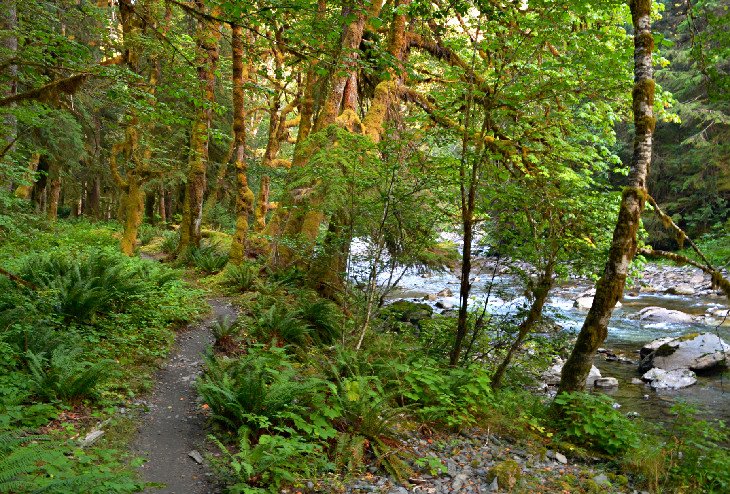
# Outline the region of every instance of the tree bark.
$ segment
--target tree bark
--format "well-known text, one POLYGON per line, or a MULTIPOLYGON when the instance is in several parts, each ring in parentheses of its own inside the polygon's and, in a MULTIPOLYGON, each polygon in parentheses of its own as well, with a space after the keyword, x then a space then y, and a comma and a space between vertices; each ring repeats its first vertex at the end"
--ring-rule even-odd
MULTIPOLYGON (((212 116, 212 106, 215 100, 215 73, 219 56, 218 47, 221 34, 218 23, 207 19, 199 18, 196 33, 197 42, 196 53, 199 87, 201 94, 200 108, 192 124, 190 146, 189 168, 187 178, 180 230, 179 254, 192 247, 200 246, 203 202, 206 185, 206 173, 208 157, 209 133, 212 116)), ((200 0, 196 0, 195 5, 200 11, 205 11, 204 2, 200 0)))
POLYGON ((532 331, 542 316, 543 309, 549 293, 553 284, 553 264, 548 264, 541 275, 534 293, 534 298, 527 316, 522 322, 518 328, 518 333, 517 337, 509 349, 504 359, 499 366, 492 377, 491 384, 492 389, 500 389, 504 375, 516 351, 520 348, 528 334, 532 331))
POLYGON ((58 209, 61 190, 60 166, 54 160, 49 167, 49 173, 50 185, 48 197, 48 208, 47 215, 48 219, 55 221, 58 216, 58 209))
POLYGON ((596 287, 596 295, 571 354, 563 368, 559 388, 559 393, 582 390, 596 351, 606 338, 608 325, 613 309, 623 292, 629 267, 637 248, 637 232, 647 197, 646 179, 651 161, 653 133, 656 121, 653 114, 654 92, 655 88, 652 63, 653 38, 651 30, 651 0, 630 0, 630 6, 634 31, 634 87, 632 95, 635 131, 631 168, 628 185, 623 191, 619 214, 604 272, 596 287))
POLYGON ((246 153, 246 114, 244 95, 244 86, 249 78, 250 64, 244 64, 243 57, 243 27, 233 24, 231 38, 232 50, 233 78, 233 114, 234 146, 237 188, 236 193, 236 230, 232 240, 229 258, 230 262, 237 265, 242 263, 246 257, 249 226, 249 216, 253 213, 254 195, 248 184, 246 153))

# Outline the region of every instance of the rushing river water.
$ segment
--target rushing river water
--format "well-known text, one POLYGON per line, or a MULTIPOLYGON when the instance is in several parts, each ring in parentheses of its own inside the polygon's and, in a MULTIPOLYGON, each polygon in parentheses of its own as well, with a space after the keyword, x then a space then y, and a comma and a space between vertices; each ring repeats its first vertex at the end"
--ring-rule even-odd
MULTIPOLYGON (((730 372, 699 376, 697 384, 683 389, 655 391, 645 384, 631 384, 632 378, 641 377, 635 365, 607 360, 601 356, 596 356, 595 363, 605 377, 616 377, 619 381, 619 388, 606 391, 622 406, 623 411, 635 411, 646 418, 661 420, 668 418, 668 410, 676 400, 683 400, 696 405, 705 416, 730 421, 730 372)), ((726 341, 730 342, 730 328, 726 326, 717 327, 699 323, 669 324, 665 323, 647 324, 632 316, 644 307, 655 306, 678 310, 695 315, 702 315, 711 307, 726 307, 726 300, 688 296, 641 294, 635 296, 626 296, 622 301, 622 307, 615 310, 609 326, 608 337, 603 346, 638 362, 638 350, 646 343, 663 336, 679 336, 693 332, 715 332, 726 341)), ((452 272, 427 274, 407 273, 401 279, 398 290, 392 294, 392 298, 418 300, 447 288, 458 295, 459 280, 452 272)), ((579 331, 587 312, 574 307, 574 301, 588 286, 570 285, 556 288, 544 312, 553 318, 567 331, 579 331)), ((526 300, 518 291, 519 283, 511 276, 495 276, 487 307, 492 314, 505 315, 516 311, 526 300)), ((485 301, 491 274, 483 274, 473 284, 471 305, 481 305, 485 301)), ((442 304, 458 307, 458 296, 437 298, 442 304)))

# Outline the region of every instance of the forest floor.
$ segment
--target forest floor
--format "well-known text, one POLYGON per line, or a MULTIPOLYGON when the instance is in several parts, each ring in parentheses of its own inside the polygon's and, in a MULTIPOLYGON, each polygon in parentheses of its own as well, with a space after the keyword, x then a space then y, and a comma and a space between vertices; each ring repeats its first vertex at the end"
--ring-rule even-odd
POLYGON ((138 434, 133 443, 134 452, 147 459, 140 471, 145 481, 166 485, 161 489, 147 489, 156 493, 173 494, 206 494, 220 491, 203 458, 206 435, 206 420, 199 406, 194 385, 197 377, 202 371, 203 356, 206 349, 212 342, 210 327, 218 318, 236 319, 236 310, 229 302, 219 297, 207 300, 213 312, 203 321, 192 324, 177 335, 175 346, 165 364, 155 377, 154 391, 142 404, 148 409, 142 416, 138 434))

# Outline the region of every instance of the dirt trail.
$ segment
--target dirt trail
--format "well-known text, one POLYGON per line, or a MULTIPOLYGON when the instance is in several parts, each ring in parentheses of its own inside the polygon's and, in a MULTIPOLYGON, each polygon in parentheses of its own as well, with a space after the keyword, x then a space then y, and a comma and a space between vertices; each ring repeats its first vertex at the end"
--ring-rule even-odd
POLYGON ((171 494, 206 494, 219 492, 204 462, 200 464, 189 455, 194 451, 203 454, 206 434, 205 421, 196 402, 197 395, 193 385, 202 368, 202 361, 205 349, 212 341, 210 326, 218 318, 228 317, 231 321, 236 318, 236 309, 223 299, 209 299, 212 312, 202 323, 193 324, 178 334, 175 345, 165 366, 157 373, 153 392, 147 399, 148 411, 142 415, 139 432, 133 444, 134 452, 146 458, 146 463, 139 469, 145 481, 166 484, 162 489, 149 488, 145 492, 171 494))

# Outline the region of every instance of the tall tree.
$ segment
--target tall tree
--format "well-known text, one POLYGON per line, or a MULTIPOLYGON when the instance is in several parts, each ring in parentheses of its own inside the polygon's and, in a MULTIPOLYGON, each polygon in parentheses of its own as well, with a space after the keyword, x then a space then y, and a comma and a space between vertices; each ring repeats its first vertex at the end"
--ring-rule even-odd
POLYGON ((629 267, 637 249, 637 233, 648 194, 646 183, 652 156, 652 139, 656 123, 653 110, 655 93, 652 56, 654 41, 651 28, 652 0, 630 0, 630 6, 634 31, 634 86, 632 94, 635 136, 628 184, 623 190, 618 217, 608 257, 603 274, 596 286, 596 294, 573 349, 562 370, 559 392, 577 391, 583 388, 596 351, 606 338, 608 325, 612 312, 624 289, 629 267))
MULTIPOLYGON (((197 66, 199 99, 196 101, 197 113, 193 120, 190 133, 189 166, 187 177, 180 230, 179 252, 183 252, 191 247, 197 247, 200 243, 204 193, 206 188, 206 173, 209 156, 209 137, 215 99, 215 73, 218 65, 221 30, 220 23, 214 19, 219 9, 215 8, 210 10, 213 16, 197 16, 196 39, 196 56, 195 61, 197 66)), ((199 12, 208 13, 204 0, 195 0, 195 7, 199 12)))

